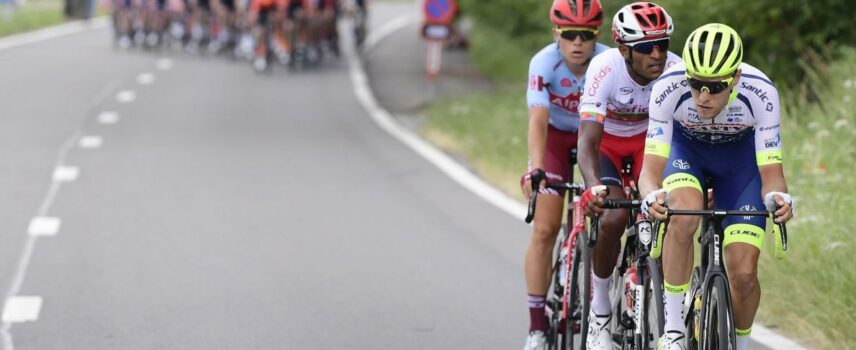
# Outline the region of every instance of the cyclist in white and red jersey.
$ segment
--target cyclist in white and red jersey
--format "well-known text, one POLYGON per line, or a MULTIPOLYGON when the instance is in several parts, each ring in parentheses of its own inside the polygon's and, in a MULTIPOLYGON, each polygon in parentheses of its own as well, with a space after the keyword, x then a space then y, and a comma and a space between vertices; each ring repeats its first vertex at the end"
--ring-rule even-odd
POLYGON ((594 58, 588 68, 580 108, 581 119, 579 147, 579 161, 581 172, 588 188, 605 184, 610 191, 603 191, 594 200, 589 202, 586 210, 589 215, 601 215, 600 234, 592 255, 593 263, 592 285, 593 289, 591 312, 588 317, 587 349, 612 349, 612 338, 608 328, 612 318, 609 296, 609 286, 620 249, 620 239, 628 219, 628 210, 602 210, 603 198, 625 198, 624 187, 618 172, 624 159, 632 160, 633 181, 637 180, 642 163, 642 157, 648 121, 648 102, 652 84, 666 69, 680 62, 680 58, 667 50, 674 27, 672 20, 663 8, 651 2, 635 2, 624 7, 614 16, 612 29, 613 39, 620 45, 594 58))
POLYGON ((547 320, 545 314, 545 298, 549 284, 553 250, 562 219, 564 204, 564 194, 545 189, 545 180, 560 181, 570 181, 572 174, 569 170, 571 153, 576 147, 579 122, 578 105, 584 83, 586 68, 593 57, 608 48, 596 42, 599 33, 598 27, 604 21, 600 0, 554 0, 551 9, 551 20, 557 26, 552 30, 556 42, 550 44, 534 56, 531 61, 527 101, 529 109, 528 147, 529 157, 529 170, 521 179, 521 187, 527 198, 532 194, 531 180, 541 184, 537 205, 534 221, 532 238, 529 244, 525 261, 525 271, 530 317, 530 328, 525 349, 546 349, 547 320))
MULTIPOLYGON (((644 165, 640 181, 640 191, 644 196, 643 211, 658 220, 666 220, 665 209, 703 209, 703 191, 709 178, 714 189, 715 209, 730 210, 775 210, 776 222, 785 222, 792 217, 792 202, 783 173, 780 128, 780 107, 777 89, 759 69, 742 62, 743 48, 738 33, 724 24, 708 24, 697 29, 688 37, 683 54, 683 63, 671 68, 654 84, 650 104, 651 120, 648 128, 644 165)), ((724 221, 724 258, 731 291, 738 350, 747 349, 754 317, 760 302, 760 288, 757 276, 757 265, 764 238, 766 221, 764 217, 730 217, 724 221)), ((670 219, 663 245, 662 257, 664 284, 665 331, 659 342, 658 350, 686 350, 686 326, 682 317, 683 303, 689 284, 694 259, 693 236, 699 225, 699 217, 674 216, 670 219)))

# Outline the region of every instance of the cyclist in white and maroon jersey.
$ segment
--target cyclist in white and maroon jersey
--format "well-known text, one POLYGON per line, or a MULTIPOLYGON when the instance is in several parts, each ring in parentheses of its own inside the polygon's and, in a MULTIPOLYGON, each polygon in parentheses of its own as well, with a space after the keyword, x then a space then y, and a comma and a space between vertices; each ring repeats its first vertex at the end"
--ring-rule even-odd
POLYGON ((612 339, 609 329, 612 318, 609 296, 609 286, 620 250, 620 239, 628 219, 628 210, 603 210, 600 206, 604 203, 603 198, 625 198, 624 186, 628 185, 621 182, 619 172, 624 159, 632 159, 632 180, 637 181, 641 169, 648 119, 648 105, 652 83, 668 68, 680 62, 680 57, 668 51, 671 34, 674 28, 673 21, 663 8, 651 2, 637 2, 625 6, 614 16, 612 28, 613 38, 619 45, 594 58, 587 69, 585 90, 581 99, 580 110, 581 120, 579 145, 579 165, 587 187, 606 185, 609 191, 603 191, 588 203, 586 210, 588 215, 600 215, 600 234, 592 255, 593 263, 592 283, 593 287, 591 312, 588 317, 587 349, 612 349, 612 339))
POLYGON ((557 181, 570 181, 572 174, 569 170, 571 153, 576 147, 579 122, 578 107, 584 84, 586 68, 593 57, 608 48, 596 42, 599 33, 598 28, 604 21, 600 0, 555 0, 552 5, 550 17, 555 26, 553 33, 556 42, 550 44, 533 57, 530 64, 527 100, 529 111, 528 144, 529 162, 528 171, 521 179, 521 187, 526 197, 531 196, 532 181, 542 184, 537 201, 537 211, 534 218, 533 233, 525 259, 525 271, 530 319, 530 327, 525 349, 546 349, 547 320, 545 314, 545 299, 549 283, 553 250, 562 219, 564 206, 564 193, 546 189, 546 180, 557 181))

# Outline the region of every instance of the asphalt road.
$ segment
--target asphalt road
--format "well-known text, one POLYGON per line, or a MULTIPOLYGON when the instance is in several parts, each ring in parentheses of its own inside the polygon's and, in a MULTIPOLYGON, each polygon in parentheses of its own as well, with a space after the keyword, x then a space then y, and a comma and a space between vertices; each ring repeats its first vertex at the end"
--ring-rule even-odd
MULTIPOLYGON (((416 154, 375 126, 356 100, 344 61, 310 72, 257 76, 248 64, 180 55, 164 58, 155 54, 116 51, 109 44, 109 31, 100 29, 0 51, 0 170, 0 183, 6 195, 0 197, 0 287, 7 297, 38 296, 43 301, 36 321, 4 323, 6 349, 139 349, 519 349, 528 323, 522 265, 529 227, 470 193, 416 154), (56 235, 29 236, 28 227, 36 215, 62 219, 56 235), (79 169, 76 180, 52 184, 51 175, 57 163, 79 169), (86 136, 101 136, 100 148, 83 148, 78 142, 86 136)), ((378 4, 371 20, 379 24, 413 8, 408 5, 378 4)))

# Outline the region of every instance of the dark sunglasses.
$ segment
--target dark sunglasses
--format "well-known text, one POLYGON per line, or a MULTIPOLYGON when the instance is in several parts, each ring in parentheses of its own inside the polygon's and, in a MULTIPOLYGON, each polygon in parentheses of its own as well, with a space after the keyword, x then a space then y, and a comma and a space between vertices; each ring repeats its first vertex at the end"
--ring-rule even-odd
POLYGON ((726 79, 718 81, 704 81, 693 78, 688 75, 687 74, 686 78, 691 88, 701 92, 705 91, 713 95, 718 94, 726 90, 733 83, 734 75, 726 79))
POLYGON ((575 28, 559 28, 560 37, 569 41, 574 41, 577 37, 581 37, 583 41, 587 41, 594 40, 599 31, 595 29, 575 28))
POLYGON ((664 39, 653 41, 642 42, 629 45, 633 50, 639 53, 647 55, 652 53, 655 46, 659 48, 661 52, 667 51, 669 47, 670 41, 668 38, 664 39))

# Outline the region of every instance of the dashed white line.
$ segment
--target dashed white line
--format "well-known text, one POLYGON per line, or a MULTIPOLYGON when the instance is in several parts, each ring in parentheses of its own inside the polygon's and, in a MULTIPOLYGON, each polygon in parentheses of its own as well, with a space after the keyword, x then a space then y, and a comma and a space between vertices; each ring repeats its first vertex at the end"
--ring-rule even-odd
POLYGON ((35 321, 37 320, 40 312, 43 300, 40 296, 15 296, 9 298, 5 301, 2 316, 2 321, 5 323, 17 323, 35 321))
POLYGON ((130 90, 123 90, 119 92, 118 92, 116 96, 117 101, 121 103, 127 103, 135 101, 137 96, 135 92, 130 90))
POLYGON ((156 61, 156 67, 160 70, 170 70, 174 65, 172 60, 168 58, 162 58, 156 61))
POLYGON ((32 219, 28 227, 28 234, 32 236, 55 236, 58 232, 60 228, 61 224, 61 219, 56 217, 48 217, 40 216, 32 219))
POLYGON ((137 82, 141 85, 148 85, 152 84, 155 80, 155 78, 154 74, 150 73, 142 73, 137 76, 137 82))
POLYGON ((70 166, 60 166, 54 169, 53 176, 53 181, 62 182, 71 182, 75 181, 78 177, 80 172, 79 168, 70 166))
POLYGON ((119 119, 119 115, 117 112, 113 111, 103 111, 105 112, 101 112, 98 116, 98 121, 102 124, 113 124, 117 123, 119 119))
POLYGON ((87 149, 95 149, 101 147, 103 144, 103 138, 99 136, 84 136, 79 140, 78 144, 80 148, 87 149))

